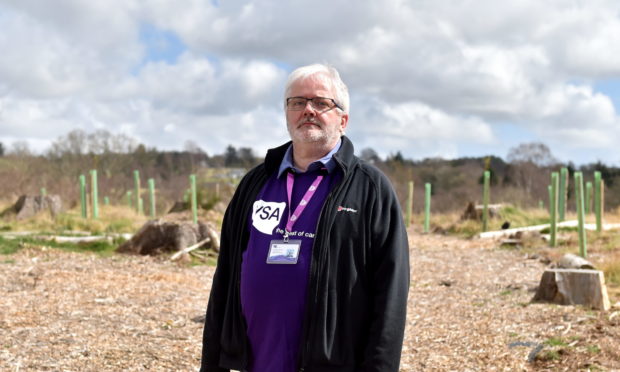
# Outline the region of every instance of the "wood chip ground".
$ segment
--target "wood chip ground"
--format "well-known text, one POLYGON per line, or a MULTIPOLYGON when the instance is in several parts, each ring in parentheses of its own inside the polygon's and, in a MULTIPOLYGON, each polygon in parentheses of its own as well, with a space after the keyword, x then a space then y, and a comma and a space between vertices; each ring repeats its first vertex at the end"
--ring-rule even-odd
MULTIPOLYGON (((186 266, 151 257, 117 256, 104 258, 89 254, 71 253, 31 246, 15 254, 0 257, 0 371, 196 371, 199 365, 202 331, 202 318, 206 306, 214 268, 209 266, 186 266)), ((581 307, 529 303, 546 265, 539 260, 515 250, 497 250, 498 241, 468 240, 411 232, 411 286, 409 297, 408 317, 401 371, 532 371, 620 370, 620 310, 617 305, 608 312, 595 312, 581 307)))

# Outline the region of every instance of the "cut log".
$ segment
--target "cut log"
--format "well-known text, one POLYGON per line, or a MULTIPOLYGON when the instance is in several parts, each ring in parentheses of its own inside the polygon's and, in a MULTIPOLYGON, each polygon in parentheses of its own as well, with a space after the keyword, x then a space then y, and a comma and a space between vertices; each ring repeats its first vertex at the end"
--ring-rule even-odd
MULTIPOLYGON (((514 228, 504 230, 483 232, 478 235, 479 238, 496 238, 513 234, 520 231, 540 231, 544 229, 547 229, 551 226, 548 224, 537 225, 524 227, 514 228)), ((571 220, 569 221, 564 221, 557 224, 557 227, 576 227, 578 222, 575 220, 571 220)), ((603 230, 620 229, 620 223, 616 223, 612 224, 603 224, 603 230)), ((587 230, 595 230, 597 225, 593 224, 585 224, 584 227, 587 230)))
POLYGON ((558 262, 558 267, 568 269, 589 269, 593 270, 596 268, 590 262, 583 258, 579 256, 572 254, 568 253, 563 256, 558 262))
POLYGON ((596 309, 602 310, 606 310, 610 309, 610 303, 604 281, 604 275, 602 271, 594 270, 564 269, 547 269, 543 274, 536 294, 532 300, 534 302, 550 302, 565 305, 582 305, 596 309))

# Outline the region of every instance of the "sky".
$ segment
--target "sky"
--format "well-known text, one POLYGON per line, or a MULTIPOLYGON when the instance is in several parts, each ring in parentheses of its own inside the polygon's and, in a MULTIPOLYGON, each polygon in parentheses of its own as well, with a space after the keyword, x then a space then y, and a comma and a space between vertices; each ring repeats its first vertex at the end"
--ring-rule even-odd
POLYGON ((147 146, 165 150, 182 150, 190 140, 211 155, 223 153, 228 145, 253 148, 257 155, 288 140, 283 109, 283 91, 287 75, 297 66, 327 62, 338 69, 352 96, 348 134, 358 151, 372 147, 382 158, 400 151, 404 157, 414 159, 496 155, 505 158, 510 150, 522 143, 543 142, 557 159, 579 165, 598 161, 620 166, 620 3, 616 0, 513 0, 409 0, 305 1, 149 0, 0 0, 0 140, 9 150, 15 142, 27 143, 34 152, 44 153, 53 141, 77 128, 89 133, 102 129, 131 136, 147 146))

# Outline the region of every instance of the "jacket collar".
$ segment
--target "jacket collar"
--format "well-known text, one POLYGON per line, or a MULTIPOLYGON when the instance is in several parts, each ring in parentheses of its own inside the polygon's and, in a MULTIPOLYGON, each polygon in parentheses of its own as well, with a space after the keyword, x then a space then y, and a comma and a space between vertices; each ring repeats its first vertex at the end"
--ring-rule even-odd
MULTIPOLYGON (((342 142, 340 149, 333 155, 333 158, 345 174, 356 162, 356 158, 354 155, 354 148, 352 142, 345 136, 341 136, 342 142)), ((280 165, 289 146, 291 145, 292 141, 290 141, 280 146, 269 150, 268 151, 264 163, 265 170, 270 175, 278 171, 280 165)))

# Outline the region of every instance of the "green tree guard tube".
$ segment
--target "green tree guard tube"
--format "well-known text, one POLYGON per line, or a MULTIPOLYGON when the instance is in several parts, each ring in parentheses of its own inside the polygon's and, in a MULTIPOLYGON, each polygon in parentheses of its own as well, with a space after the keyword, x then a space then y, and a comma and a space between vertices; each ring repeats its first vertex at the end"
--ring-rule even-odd
POLYGON ((135 188, 134 193, 135 191, 134 197, 136 202, 135 207, 137 212, 140 213, 140 207, 139 209, 141 196, 140 193, 140 175, 139 170, 134 170, 134 182, 135 188))
POLYGON ((593 183, 588 181, 586 184, 585 199, 585 214, 587 214, 591 213, 592 198, 592 194, 593 190, 592 184, 593 183))
POLYGON ((557 247, 557 218, 558 200, 559 176, 557 172, 552 172, 551 176, 552 196, 550 202, 551 205, 550 210, 551 210, 550 217, 550 247, 557 247))
POLYGON ((424 229, 424 233, 428 233, 430 229, 430 221, 431 199, 431 184, 426 182, 425 187, 425 208, 424 229))
POLYGON ((561 222, 565 220, 566 205, 568 184, 568 168, 562 167, 560 171, 559 189, 558 196, 558 205, 559 221, 561 222))
POLYGON ((131 209, 133 209, 133 195, 132 191, 127 191, 126 195, 127 197, 128 207, 131 209))
POLYGON ((81 212, 82 218, 87 218, 87 210, 86 189, 86 180, 85 175, 80 175, 79 178, 80 190, 81 212))
POLYGON ((602 229, 602 225, 603 205, 604 202, 603 197, 603 184, 601 175, 601 171, 594 171, 594 209, 596 220, 596 231, 601 233, 602 229))
POLYGON ((190 180, 191 200, 191 205, 193 220, 194 223, 197 223, 197 205, 196 180, 196 176, 193 174, 189 176, 190 180))
POLYGON ((413 181, 409 181, 408 186, 408 194, 406 210, 406 226, 408 227, 411 225, 412 219, 413 194, 414 188, 414 183, 413 181))
POLYGON ((155 182, 153 178, 148 179, 149 192, 150 210, 150 216, 151 218, 155 218, 156 214, 156 209, 155 211, 156 206, 155 199, 155 182))
POLYGON ((584 201, 583 178, 581 172, 575 172, 574 177, 576 197, 576 206, 578 217, 578 226, 579 248, 579 255, 586 259, 587 253, 586 235, 584 226, 585 220, 584 201))
POLYGON ((550 215, 551 213, 551 208, 552 190, 552 186, 550 185, 548 185, 548 210, 550 215))
POLYGON ((483 209, 482 222, 483 226, 482 227, 482 232, 487 231, 488 227, 488 220, 489 214, 488 210, 490 195, 490 171, 484 171, 483 194, 483 209))
POLYGON ((92 218, 94 219, 98 219, 99 215, 98 204, 98 200, 97 179, 97 170, 92 170, 90 171, 91 175, 91 187, 92 209, 92 218))

